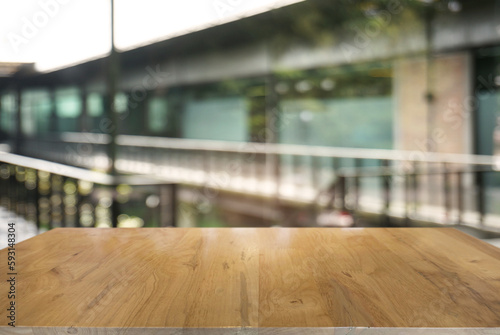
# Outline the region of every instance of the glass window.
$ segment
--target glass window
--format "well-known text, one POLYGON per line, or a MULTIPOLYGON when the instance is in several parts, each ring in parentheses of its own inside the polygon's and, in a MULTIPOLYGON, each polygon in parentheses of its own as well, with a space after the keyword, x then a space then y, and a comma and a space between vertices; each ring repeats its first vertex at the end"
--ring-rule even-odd
POLYGON ((185 89, 181 123, 181 132, 183 137, 188 138, 245 142, 249 140, 265 141, 265 119, 266 105, 264 80, 257 78, 227 80, 217 83, 190 87, 185 89))
POLYGON ((51 130, 50 123, 50 115, 52 108, 52 104, 49 91, 47 90, 41 90, 36 93, 35 97, 35 101, 33 103, 33 107, 35 111, 37 128, 37 134, 43 134, 47 133, 51 130))
POLYGON ((220 98, 213 98, 198 100, 191 100, 187 102, 183 122, 183 134, 185 138, 215 140, 238 141, 246 141, 248 137, 247 134, 247 107, 244 97, 222 97, 220 98))
POLYGON ((55 91, 56 114, 57 116, 58 126, 57 130, 60 132, 75 132, 80 130, 79 123, 79 118, 81 114, 82 108, 81 96, 79 88, 62 88, 55 91))
POLYGON ((21 126, 24 134, 29 136, 45 134, 51 130, 51 126, 50 124, 51 120, 50 116, 52 107, 49 90, 40 89, 34 89, 32 90, 26 90, 22 92, 21 110, 22 118, 21 126))
POLYGON ((5 134, 15 134, 15 118, 16 108, 15 93, 4 93, 1 97, 1 102, 0 125, 0 133, 5 134))
POLYGON ((88 116, 91 117, 98 117, 103 115, 104 109, 103 103, 103 98, 101 94, 97 93, 92 93, 87 96, 87 102, 88 116))
MULTIPOLYGON (((500 47, 493 47, 491 48, 483 48, 477 51, 476 56, 476 76, 475 89, 477 105, 477 109, 475 115, 476 153, 482 155, 495 155, 494 132, 500 117, 500 47)), ((482 173, 482 179, 486 212, 500 214, 500 174, 496 172, 494 173, 482 173)))
POLYGON ((392 74, 390 67, 375 64, 346 69, 323 69, 311 71, 297 71, 279 74, 275 90, 280 97, 280 108, 282 112, 280 135, 280 143, 361 148, 393 149, 393 119, 392 74))
POLYGON ((105 106, 104 105, 104 99, 103 94, 95 92, 87 94, 87 117, 86 124, 88 128, 88 131, 92 132, 103 133, 100 129, 100 123, 104 115, 105 106))
POLYGON ((169 113, 167 99, 162 97, 154 97, 149 100, 148 107, 148 115, 147 119, 148 123, 148 130, 153 134, 164 134, 170 126, 168 121, 169 117, 169 113))
POLYGON ((128 98, 126 94, 122 92, 119 93, 115 95, 115 109, 117 113, 124 113, 127 111, 128 107, 128 98))

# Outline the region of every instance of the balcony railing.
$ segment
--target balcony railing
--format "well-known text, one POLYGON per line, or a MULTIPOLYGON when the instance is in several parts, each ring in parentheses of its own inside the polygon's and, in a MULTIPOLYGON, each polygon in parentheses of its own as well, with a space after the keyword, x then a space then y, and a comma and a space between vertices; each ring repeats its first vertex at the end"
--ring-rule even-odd
MULTIPOLYGON (((228 142, 119 135, 117 139, 118 148, 116 166, 120 173, 153 176, 157 180, 167 184, 180 184, 197 188, 214 189, 273 199, 282 204, 296 204, 313 208, 312 213, 318 213, 329 208, 360 213, 374 213, 390 223, 391 218, 402 219, 407 225, 419 221, 443 224, 463 224, 475 226, 483 229, 496 230, 500 228, 500 214, 486 205, 500 188, 490 187, 484 180, 498 175, 494 168, 494 157, 462 154, 444 154, 409 151, 341 148, 296 145, 228 142)), ((24 154, 84 167, 95 167, 106 168, 109 164, 106 154, 107 135, 74 133, 65 133, 60 137, 49 140, 24 140, 24 154)), ((314 214, 310 223, 314 224, 314 214)))
POLYGON ((56 227, 107 227, 176 226, 176 185, 163 180, 141 175, 114 176, 104 173, 23 156, 0 152, 0 205, 31 222, 36 224, 39 232, 56 227), (126 215, 134 207, 136 215, 126 215))

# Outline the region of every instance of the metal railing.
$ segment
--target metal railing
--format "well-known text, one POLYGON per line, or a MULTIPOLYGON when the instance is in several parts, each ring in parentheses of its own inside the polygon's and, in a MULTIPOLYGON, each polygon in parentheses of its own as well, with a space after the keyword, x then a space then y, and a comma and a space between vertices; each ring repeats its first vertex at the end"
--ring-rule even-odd
POLYGON ((399 224, 410 225, 420 222, 430 222, 448 225, 467 225, 476 227, 481 229, 500 232, 500 216, 490 216, 490 220, 486 221, 487 214, 485 213, 484 198, 480 196, 483 191, 477 183, 473 182, 476 177, 486 173, 498 173, 486 165, 451 165, 446 163, 442 166, 432 167, 415 163, 411 166, 401 166, 397 168, 391 166, 356 169, 343 169, 338 172, 336 180, 329 189, 330 198, 329 205, 335 203, 337 208, 345 211, 358 212, 370 212, 380 214, 384 225, 391 226, 393 219, 398 219, 399 224), (366 206, 361 199, 360 185, 364 179, 376 179, 379 185, 377 189, 379 201, 373 206, 366 206))
MULTIPOLYGON (((407 223, 411 221, 427 221, 445 224, 465 224, 477 226, 483 229, 497 229, 500 221, 500 214, 491 209, 486 198, 493 198, 500 187, 489 187, 485 177, 495 173, 495 157, 463 154, 445 154, 414 151, 343 148, 298 145, 215 141, 120 135, 117 139, 118 149, 116 166, 121 173, 153 175, 166 182, 240 193, 275 199, 282 203, 306 204, 325 207, 331 197, 332 189, 336 192, 335 208, 362 212, 369 212, 388 217, 404 218, 407 223), (332 187, 333 180, 337 180, 336 186, 332 187)), ((109 163, 105 155, 108 140, 107 135, 77 133, 66 133, 49 141, 25 140, 24 147, 27 154, 85 167, 96 166, 106 167, 109 163)))
POLYGON ((4 152, 0 152, 0 205, 33 223, 42 231, 56 227, 105 227, 176 226, 176 185, 151 176, 137 175, 115 176, 99 172, 4 152), (131 209, 135 210, 129 215, 131 209))

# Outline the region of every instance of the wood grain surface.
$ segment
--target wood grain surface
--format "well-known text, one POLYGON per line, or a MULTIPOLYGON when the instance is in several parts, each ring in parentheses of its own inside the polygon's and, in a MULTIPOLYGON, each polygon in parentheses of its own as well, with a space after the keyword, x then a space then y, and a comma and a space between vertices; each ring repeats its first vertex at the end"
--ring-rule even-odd
MULTIPOLYGON (((451 333, 478 334, 500 334, 500 250, 452 228, 155 228, 127 229, 59 228, 17 244, 16 328, 7 327, 8 285, 5 279, 0 282, 0 334, 144 334, 146 329, 152 334, 298 334, 307 329, 315 329, 317 334, 347 334, 355 327, 373 333, 387 327, 395 331, 400 328, 450 328, 451 333)), ((0 250, 0 273, 7 279, 7 249, 0 250)), ((443 329, 437 329, 437 333, 446 334, 443 329)))

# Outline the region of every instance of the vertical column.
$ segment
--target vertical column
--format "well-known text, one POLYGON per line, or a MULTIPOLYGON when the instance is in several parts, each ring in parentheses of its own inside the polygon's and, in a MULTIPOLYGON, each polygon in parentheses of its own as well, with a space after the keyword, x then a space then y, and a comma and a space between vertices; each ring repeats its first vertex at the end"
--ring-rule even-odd
POLYGON ((177 184, 172 184, 170 185, 171 191, 171 226, 176 227, 177 225, 178 218, 177 217, 177 207, 178 209, 177 198, 178 188, 177 184))
POLYGON ((162 227, 166 227, 169 225, 170 221, 169 215, 166 214, 169 213, 169 190, 167 185, 159 185, 158 188, 159 199, 158 210, 159 226, 162 227))
POLYGON ((114 187, 111 187, 111 206, 110 211, 112 228, 113 227, 117 228, 118 224, 118 217, 120 214, 120 205, 117 199, 116 188, 116 186, 112 186, 114 187))
POLYGON ((149 126, 150 122, 150 109, 149 111, 150 105, 149 98, 147 95, 139 104, 138 106, 140 115, 141 115, 140 121, 142 130, 145 130, 146 135, 150 136, 154 136, 154 132, 152 132, 149 126))
POLYGON ((448 169, 448 165, 447 163, 443 163, 443 188, 444 204, 446 223, 451 223, 452 200, 451 187, 451 177, 450 173, 448 169))
POLYGON ((82 104, 81 113, 79 119, 79 127, 80 131, 84 132, 88 132, 89 131, 88 112, 87 99, 87 95, 88 93, 85 85, 82 85, 78 88, 80 89, 81 103, 82 104))
POLYGON ((476 197, 475 201, 477 210, 479 217, 478 219, 481 226, 483 226, 486 212, 486 195, 485 188, 482 186, 485 185, 485 174, 488 172, 482 171, 478 171, 476 174, 476 197))
POLYGON ((354 204, 353 207, 357 211, 359 206, 360 192, 360 177, 359 175, 362 169, 362 160, 358 158, 355 158, 354 161, 355 171, 355 175, 353 178, 354 204))
MULTIPOLYGON (((169 119, 174 126, 169 128, 170 133, 166 136, 170 137, 181 138, 184 136, 183 131, 183 119, 185 111, 185 99, 183 90, 180 88, 174 88, 170 90, 168 95, 167 100, 169 111, 169 119)), ((146 104, 148 99, 145 99, 146 104)))
POLYGON ((340 203, 340 209, 343 213, 347 211, 346 202, 347 189, 346 188, 347 184, 346 183, 346 177, 344 176, 338 176, 338 180, 337 189, 339 197, 340 203))
POLYGON ((35 223, 37 227, 37 233, 40 232, 40 202, 39 175, 39 171, 35 169, 34 174, 34 207, 35 205, 34 210, 35 223))
MULTIPOLYGON (((409 171, 404 174, 404 193, 405 213, 405 225, 408 226, 410 225, 410 204, 411 198, 410 196, 411 172, 409 171)), ((412 162, 413 166, 414 162, 412 162)))
POLYGON ((117 87, 119 72, 119 56, 114 43, 114 0, 110 0, 111 8, 111 51, 108 60, 107 87, 108 93, 107 106, 106 111, 108 120, 106 129, 110 137, 110 142, 108 145, 108 155, 110 162, 109 172, 114 175, 116 174, 115 162, 116 160, 116 138, 118 130, 118 123, 117 112, 115 106, 115 99, 117 91, 117 87))
POLYGON ((391 186, 392 178, 390 174, 391 170, 390 169, 390 162, 387 160, 381 160, 382 173, 381 177, 383 192, 383 209, 384 217, 383 219, 386 225, 390 226, 391 224, 389 212, 391 204, 391 186))
POLYGON ((456 192, 457 202, 457 215, 456 224, 461 224, 462 222, 463 215, 464 209, 464 196, 463 178, 464 174, 461 170, 456 173, 457 179, 457 188, 456 192))
MULTIPOLYGON (((114 11, 115 5, 114 0, 110 0, 111 10, 111 50, 108 59, 107 88, 107 92, 108 94, 106 110, 107 122, 100 124, 104 125, 103 129, 105 133, 108 133, 110 137, 110 141, 108 145, 107 152, 110 163, 108 170, 111 175, 116 176, 116 165, 115 167, 117 150, 116 143, 116 137, 118 133, 118 117, 115 104, 115 100, 117 93, 117 87, 119 72, 119 56, 116 47, 115 48, 114 11)), ((116 198, 116 185, 113 185, 111 196, 111 222, 113 227, 117 227, 118 223, 118 217, 120 213, 119 203, 116 198)))
POLYGON ((2 107, 2 93, 4 92, 0 91, 0 141, 1 139, 1 135, 3 132, 1 125, 2 121, 3 108, 2 107))
POLYGON ((49 92, 50 106, 51 110, 50 113, 49 132, 53 134, 57 133, 58 129, 57 110, 55 94, 55 88, 53 87, 49 87, 49 92))

